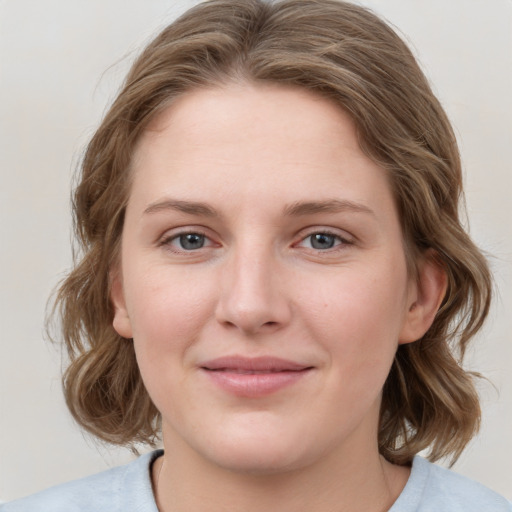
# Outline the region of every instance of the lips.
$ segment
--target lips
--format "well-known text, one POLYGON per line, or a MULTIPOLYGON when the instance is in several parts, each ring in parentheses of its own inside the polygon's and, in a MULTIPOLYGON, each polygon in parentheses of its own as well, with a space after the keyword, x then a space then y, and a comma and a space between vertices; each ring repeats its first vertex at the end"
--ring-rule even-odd
POLYGON ((215 359, 207 362, 200 365, 205 369, 213 371, 230 371, 244 373, 272 373, 286 371, 301 371, 310 367, 295 362, 273 357, 264 357, 250 358, 238 356, 231 356, 215 359))
POLYGON ((264 357, 250 358, 238 356, 228 356, 204 362, 200 367, 210 380, 224 391, 240 397, 254 398, 269 395, 277 392, 284 388, 297 383, 310 373, 313 367, 292 361, 273 357, 264 357))

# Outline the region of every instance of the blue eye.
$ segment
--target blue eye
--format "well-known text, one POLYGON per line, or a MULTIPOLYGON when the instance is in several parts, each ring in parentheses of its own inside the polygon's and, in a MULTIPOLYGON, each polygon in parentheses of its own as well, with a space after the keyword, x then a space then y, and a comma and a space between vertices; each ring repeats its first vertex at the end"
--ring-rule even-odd
POLYGON ((300 246, 320 251, 323 251, 335 248, 339 246, 346 245, 350 245, 350 242, 346 240, 340 236, 327 232, 314 232, 304 238, 299 244, 300 246))
POLYGON ((321 250, 330 249, 336 245, 336 242, 340 239, 337 236, 326 233, 316 233, 309 236, 310 242, 312 248, 321 250))
POLYGON ((188 233, 177 236, 174 241, 179 243, 180 249, 188 251, 200 249, 205 246, 205 236, 201 234, 197 233, 188 233))
POLYGON ((165 234, 158 243, 158 245, 176 255, 184 257, 188 256, 203 257, 206 253, 210 254, 208 250, 219 247, 209 236, 199 231, 192 231, 193 227, 190 231, 172 232, 165 234))

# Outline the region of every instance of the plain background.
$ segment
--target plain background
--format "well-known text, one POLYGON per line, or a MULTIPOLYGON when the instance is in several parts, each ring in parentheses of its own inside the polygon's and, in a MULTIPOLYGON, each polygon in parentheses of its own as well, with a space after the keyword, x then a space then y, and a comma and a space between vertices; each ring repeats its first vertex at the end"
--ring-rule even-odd
MULTIPOLYGON (((0 499, 8 500, 130 460, 133 456, 128 451, 99 446, 75 427, 63 404, 59 378, 61 363, 59 349, 42 339, 46 299, 71 262, 69 196, 72 174, 85 144, 114 95, 136 51, 170 20, 195 2, 163 0, 0 0, 0 469, 0 499)), ((471 351, 469 364, 483 372, 495 385, 480 384, 485 417, 482 430, 454 469, 482 482, 512 499, 512 191, 512 0, 366 0, 361 3, 373 8, 395 25, 412 46, 454 123, 464 162, 470 227, 476 242, 493 255, 491 262, 499 291, 488 324, 471 351)))

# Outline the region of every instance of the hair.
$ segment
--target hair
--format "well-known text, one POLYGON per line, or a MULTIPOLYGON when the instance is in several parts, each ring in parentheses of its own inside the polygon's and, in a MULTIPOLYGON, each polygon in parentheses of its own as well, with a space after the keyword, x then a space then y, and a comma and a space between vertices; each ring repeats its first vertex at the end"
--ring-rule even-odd
POLYGON ((74 226, 79 248, 74 267, 58 289, 54 311, 60 315, 62 334, 70 361, 63 378, 66 402, 77 423, 100 439, 116 444, 154 443, 158 438, 161 419, 142 382, 132 343, 118 335, 112 325, 114 312, 110 299, 110 273, 118 261, 125 209, 130 191, 130 163, 136 142, 151 120, 179 96, 195 89, 220 86, 230 82, 279 84, 306 89, 329 99, 350 114, 356 126, 361 149, 387 172, 399 212, 409 270, 413 273, 419 258, 428 253, 444 268, 448 281, 446 295, 431 327, 420 340, 399 347, 383 390, 378 439, 380 453, 392 463, 407 464, 417 452, 428 448, 430 461, 449 456, 454 461, 479 428, 480 410, 473 374, 462 369, 462 359, 470 338, 479 330, 490 308, 491 278, 485 258, 469 238, 458 216, 463 191, 461 165, 455 135, 444 111, 409 48, 389 26, 370 11, 354 4, 333 0, 210 0, 195 6, 162 31, 136 59, 118 95, 86 148, 73 201, 74 226))

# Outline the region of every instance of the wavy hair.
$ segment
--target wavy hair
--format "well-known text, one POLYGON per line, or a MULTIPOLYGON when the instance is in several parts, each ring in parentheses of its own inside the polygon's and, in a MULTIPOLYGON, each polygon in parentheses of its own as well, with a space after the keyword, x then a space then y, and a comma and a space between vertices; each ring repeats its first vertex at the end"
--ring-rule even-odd
POLYGON ((153 443, 158 436, 161 419, 141 380, 132 343, 118 335, 113 328, 113 307, 110 301, 109 272, 118 260, 125 208, 130 190, 130 163, 135 144, 149 122, 177 97, 197 88, 211 87, 234 81, 283 84, 307 89, 336 103, 354 119, 362 151, 387 171, 400 216, 409 269, 413 273, 416 261, 427 249, 435 254, 448 276, 448 288, 442 305, 429 331, 419 341, 400 346, 383 390, 379 430, 379 448, 385 459, 398 464, 408 463, 417 452, 428 448, 431 461, 448 456, 455 460, 479 427, 480 411, 472 374, 464 370, 461 363, 468 342, 481 326, 489 310, 492 280, 484 257, 466 233, 459 217, 462 189, 461 165, 456 140, 446 115, 410 50, 390 27, 370 11, 354 4, 333 0, 210 0, 195 6, 162 31, 136 59, 118 95, 86 149, 73 202, 75 232, 80 249, 73 268, 58 290, 54 312, 60 316, 63 337, 70 360, 63 378, 66 402, 77 423, 96 436, 113 444, 153 443))

